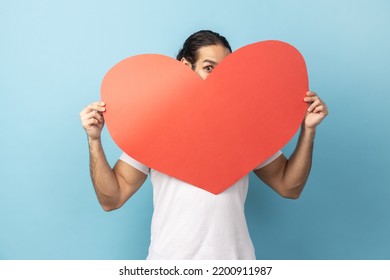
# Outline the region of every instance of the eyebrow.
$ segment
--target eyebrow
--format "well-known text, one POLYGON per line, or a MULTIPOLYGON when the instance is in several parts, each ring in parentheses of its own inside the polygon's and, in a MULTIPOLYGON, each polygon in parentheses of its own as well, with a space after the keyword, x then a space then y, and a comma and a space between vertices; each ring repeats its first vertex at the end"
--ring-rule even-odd
POLYGON ((218 63, 214 61, 209 59, 206 59, 202 62, 205 63, 209 63, 215 65, 219 64, 218 63))

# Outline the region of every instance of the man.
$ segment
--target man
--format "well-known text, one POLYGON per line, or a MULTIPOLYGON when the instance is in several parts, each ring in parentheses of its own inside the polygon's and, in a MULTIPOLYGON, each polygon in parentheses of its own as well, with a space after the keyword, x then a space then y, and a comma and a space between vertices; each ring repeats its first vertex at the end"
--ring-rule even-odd
MULTIPOLYGON (((244 205, 248 188, 248 176, 244 177, 219 195, 214 195, 206 191, 152 169, 138 162, 124 152, 112 170, 106 159, 100 137, 104 122, 102 114, 105 110, 105 103, 101 101, 90 104, 80 114, 82 124, 88 136, 90 156, 90 168, 92 181, 99 201, 104 210, 109 211, 119 208, 140 188, 149 174, 153 187, 154 212, 151 229, 151 241, 148 259, 255 259, 255 253, 248 231, 244 211, 244 205)), ((304 187, 311 168, 313 145, 316 128, 328 114, 327 105, 313 92, 309 91, 303 100, 309 104, 306 115, 302 123, 300 135, 295 151, 288 160, 280 151, 253 170, 257 176, 283 197, 295 199, 299 197, 304 187)), ((202 30, 191 35, 185 42, 176 58, 193 70, 204 80, 222 60, 231 53, 230 45, 224 37, 212 31, 202 30)))

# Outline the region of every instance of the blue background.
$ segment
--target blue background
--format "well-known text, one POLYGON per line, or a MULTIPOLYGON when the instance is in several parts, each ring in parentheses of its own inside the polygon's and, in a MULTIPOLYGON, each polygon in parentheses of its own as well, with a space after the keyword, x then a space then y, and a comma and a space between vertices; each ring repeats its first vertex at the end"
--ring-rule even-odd
MULTIPOLYGON (((200 29, 212 29, 226 36, 234 49, 256 41, 271 39, 286 41, 298 48, 306 59, 310 80, 310 88, 320 94, 330 107, 330 115, 318 129, 311 175, 301 199, 295 201, 283 199, 252 176, 246 208, 249 226, 259 259, 390 259, 390 188, 389 131, 390 1, 243 1, 101 1, 42 1, 8 1, 0 0, 0 105, 1 109, 0 228, 0 259, 144 259, 147 254, 152 206, 152 190, 149 180, 122 209, 108 213, 104 212, 97 202, 89 176, 87 140, 79 119, 80 110, 91 102, 99 99, 100 83, 107 70, 123 58, 142 53, 160 53, 174 57, 187 36, 200 29)), ((120 153, 105 129, 102 136, 109 163, 114 164, 120 153)), ((296 137, 283 150, 289 156, 296 145, 296 137)))

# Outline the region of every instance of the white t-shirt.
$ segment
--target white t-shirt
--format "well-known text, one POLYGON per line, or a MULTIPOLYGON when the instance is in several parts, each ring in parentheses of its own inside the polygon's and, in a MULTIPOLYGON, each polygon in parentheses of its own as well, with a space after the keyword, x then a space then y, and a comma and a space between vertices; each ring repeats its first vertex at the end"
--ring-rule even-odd
MULTIPOLYGON (((192 185, 149 168, 124 153, 120 157, 120 159, 144 173, 149 174, 153 187, 153 198, 154 210, 151 227, 151 241, 147 259, 154 260, 217 259, 221 260, 230 259, 255 259, 254 248, 248 230, 244 210, 245 199, 247 195, 249 174, 244 177, 222 193, 215 195, 192 185)), ((279 151, 255 169, 263 167, 281 155, 279 151)))

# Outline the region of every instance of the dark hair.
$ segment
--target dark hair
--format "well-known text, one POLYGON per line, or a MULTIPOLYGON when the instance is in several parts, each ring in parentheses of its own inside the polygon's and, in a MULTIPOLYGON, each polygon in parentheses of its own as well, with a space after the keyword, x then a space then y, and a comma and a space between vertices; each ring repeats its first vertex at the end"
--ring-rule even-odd
POLYGON ((198 51, 201 47, 205 46, 216 45, 221 45, 227 48, 231 53, 232 51, 230 45, 226 38, 215 32, 208 30, 202 30, 193 34, 187 38, 177 56, 176 59, 180 61, 184 57, 188 62, 192 64, 193 68, 195 68, 195 64, 198 58, 198 51))

